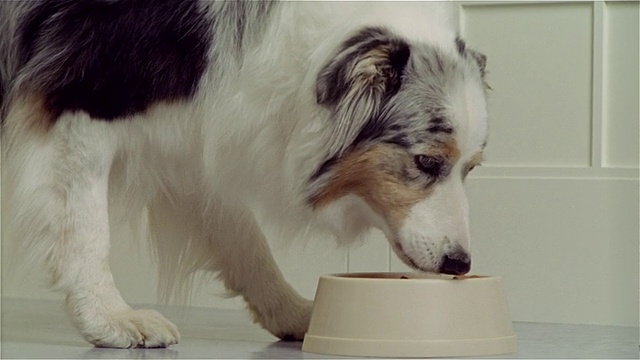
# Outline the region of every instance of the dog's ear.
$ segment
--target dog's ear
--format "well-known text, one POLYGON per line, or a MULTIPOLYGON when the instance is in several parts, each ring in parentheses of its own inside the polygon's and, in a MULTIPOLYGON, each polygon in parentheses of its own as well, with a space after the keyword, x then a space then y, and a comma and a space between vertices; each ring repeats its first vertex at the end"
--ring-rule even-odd
POLYGON ((480 72, 483 78, 485 77, 486 72, 487 56, 483 54, 472 49, 468 49, 468 50, 471 55, 475 60, 479 66, 480 72))
POLYGON ((461 56, 466 57, 468 53, 475 60, 478 65, 482 78, 484 78, 486 73, 486 69, 487 59, 486 55, 467 47, 465 42, 459 35, 455 40, 457 49, 461 56))
POLYGON ((410 56, 410 47, 405 41, 395 36, 385 29, 381 28, 366 28, 344 42, 335 57, 324 66, 318 76, 316 86, 317 104, 329 107, 333 110, 334 118, 337 123, 335 128, 334 139, 340 146, 342 150, 356 137, 358 132, 366 122, 377 114, 385 100, 396 93, 401 86, 404 69, 410 56))

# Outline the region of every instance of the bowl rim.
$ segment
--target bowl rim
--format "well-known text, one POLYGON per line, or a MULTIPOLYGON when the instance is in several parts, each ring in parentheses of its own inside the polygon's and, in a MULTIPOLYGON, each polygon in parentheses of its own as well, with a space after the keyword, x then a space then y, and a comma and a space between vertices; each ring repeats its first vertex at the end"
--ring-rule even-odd
POLYGON ((395 280, 405 282, 409 281, 428 282, 461 282, 462 280, 478 282, 479 281, 493 281, 502 279, 498 276, 484 275, 467 275, 471 277, 460 279, 456 279, 456 276, 443 274, 431 273, 407 272, 347 272, 343 273, 334 273, 321 275, 321 278, 329 279, 337 281, 372 281, 389 282, 395 280), (401 276, 405 276, 407 278, 401 278, 401 276))

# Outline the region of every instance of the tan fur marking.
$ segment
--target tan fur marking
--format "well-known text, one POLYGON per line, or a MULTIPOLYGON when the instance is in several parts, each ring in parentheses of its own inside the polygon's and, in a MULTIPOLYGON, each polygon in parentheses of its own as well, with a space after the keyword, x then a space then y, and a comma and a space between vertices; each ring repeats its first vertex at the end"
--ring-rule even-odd
MULTIPOLYGON (((394 231, 398 230, 409 212, 412 206, 429 196, 431 188, 424 186, 424 183, 407 181, 403 172, 413 171, 416 176, 421 176, 415 166, 413 160, 413 155, 403 150, 388 144, 377 144, 371 147, 359 150, 348 154, 336 164, 332 172, 333 176, 331 180, 323 190, 311 198, 313 208, 320 208, 351 193, 360 197, 366 201, 371 208, 383 217, 394 231)), ((460 151, 454 138, 451 138, 425 147, 423 154, 445 157, 452 165, 460 159, 460 151)))
POLYGON ((32 133, 39 133, 44 134, 52 127, 55 122, 54 115, 47 110, 44 104, 44 99, 39 96, 32 95, 28 96, 18 96, 13 100, 9 106, 6 118, 5 123, 17 131, 28 131, 32 133))
POLYGON ((431 155, 438 155, 442 156, 447 159, 450 163, 454 164, 459 160, 460 156, 460 151, 454 138, 450 137, 443 141, 438 142, 436 146, 431 146, 426 149, 426 154, 431 155))
POLYGON ((484 152, 480 151, 476 153, 475 153, 464 166, 463 169, 463 178, 466 178, 469 172, 476 166, 480 165, 483 159, 483 153, 484 152))
POLYGON ((389 74, 384 74, 389 72, 389 57, 392 50, 387 46, 380 46, 370 50, 362 56, 362 58, 353 69, 351 74, 351 78, 355 79, 357 85, 353 88, 360 89, 364 89, 372 86, 376 87, 378 91, 385 91, 385 77, 389 76, 389 74))
POLYGON ((467 164, 469 166, 475 166, 480 165, 480 164, 483 160, 483 152, 481 151, 476 153, 475 153, 470 159, 467 164))
POLYGON ((338 163, 333 171, 334 177, 322 192, 312 198, 312 204, 314 208, 319 208, 350 193, 357 195, 364 199, 372 209, 385 218, 390 226, 396 231, 408 213, 411 207, 428 196, 431 191, 418 184, 412 184, 403 179, 401 172, 403 168, 414 167, 412 157, 409 153, 386 144, 377 144, 368 149, 354 152, 349 154, 338 163))

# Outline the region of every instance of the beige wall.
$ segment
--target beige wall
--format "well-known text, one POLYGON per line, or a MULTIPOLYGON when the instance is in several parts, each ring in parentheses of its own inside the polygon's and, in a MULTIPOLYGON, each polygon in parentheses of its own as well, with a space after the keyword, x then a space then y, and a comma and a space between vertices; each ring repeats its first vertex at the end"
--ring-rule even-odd
MULTIPOLYGON (((638 143, 639 125, 638 2, 587 2, 524 4, 520 2, 467 2, 463 10, 465 34, 469 44, 487 53, 489 60, 491 131, 485 166, 475 171, 468 182, 472 221, 473 273, 499 275, 503 277, 514 320, 568 323, 638 325, 639 244, 638 213, 638 143)), ((361 247, 350 250, 338 249, 324 239, 312 239, 307 246, 284 247, 274 244, 276 256, 287 278, 306 296, 313 297, 318 275, 324 273, 350 271, 381 271, 406 269, 389 251, 385 240, 377 233, 361 247)), ((112 255, 113 272, 124 297, 134 303, 155 303, 155 273, 147 257, 125 242, 115 242, 112 255)), ((31 275, 21 282, 3 272, 3 297, 59 298, 36 287, 37 279, 31 275)), ((204 281, 192 300, 194 305, 224 307, 242 307, 241 301, 218 298, 219 285, 204 281)), ((3 251, 3 271, 8 259, 3 251)))

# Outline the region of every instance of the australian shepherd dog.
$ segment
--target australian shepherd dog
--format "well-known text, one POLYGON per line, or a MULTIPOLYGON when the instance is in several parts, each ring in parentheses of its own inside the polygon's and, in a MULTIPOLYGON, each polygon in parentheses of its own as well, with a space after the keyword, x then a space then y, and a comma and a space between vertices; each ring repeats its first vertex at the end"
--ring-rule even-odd
POLYGON ((288 236, 300 239, 311 231, 329 234, 340 243, 348 244, 373 227, 382 230, 400 260, 419 271, 460 274, 470 271, 468 204, 463 185, 466 174, 481 162, 487 134, 485 56, 467 46, 459 32, 459 11, 454 3, 392 2, 297 2, 180 0, 44 0, 0 2, 0 101, 2 121, 2 205, 5 235, 22 245, 25 253, 46 266, 53 288, 63 293, 70 318, 87 342, 106 347, 164 347, 179 342, 177 327, 156 311, 131 308, 119 294, 108 265, 110 234, 125 223, 145 226, 158 262, 163 289, 175 290, 188 285, 195 271, 215 272, 230 293, 243 297, 256 322, 280 339, 303 338, 310 318, 311 302, 301 297, 284 279, 269 250, 261 225, 275 226, 288 236))

